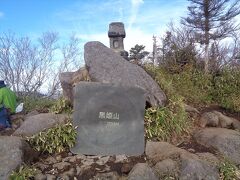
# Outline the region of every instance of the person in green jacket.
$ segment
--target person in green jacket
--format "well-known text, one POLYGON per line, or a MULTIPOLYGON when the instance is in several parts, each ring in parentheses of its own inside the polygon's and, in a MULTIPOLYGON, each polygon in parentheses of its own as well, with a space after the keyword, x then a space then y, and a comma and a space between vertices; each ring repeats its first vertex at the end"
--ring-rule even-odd
POLYGON ((11 114, 15 113, 16 105, 16 100, 17 98, 14 92, 9 88, 5 85, 4 81, 0 80, 0 130, 5 128, 9 128, 11 127, 10 116, 11 114))

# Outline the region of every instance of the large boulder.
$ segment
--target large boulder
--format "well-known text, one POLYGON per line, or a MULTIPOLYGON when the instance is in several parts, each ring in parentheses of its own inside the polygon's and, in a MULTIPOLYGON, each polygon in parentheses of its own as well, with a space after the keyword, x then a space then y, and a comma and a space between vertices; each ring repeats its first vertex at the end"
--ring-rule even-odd
POLYGON ((17 169, 22 163, 28 160, 29 161, 30 161, 37 155, 22 138, 18 137, 8 136, 0 136, 0 163, 0 179, 2 180, 6 180, 12 172, 12 171, 17 169))
POLYGON ((179 179, 182 180, 202 179, 207 180, 217 180, 219 179, 219 175, 217 166, 211 164, 198 158, 194 158, 191 156, 187 156, 186 154, 181 156, 181 160, 180 171, 179 179))
POLYGON ((214 148, 228 158, 233 162, 236 164, 240 164, 240 132, 223 128, 207 128, 202 130, 201 130, 194 135, 194 139, 200 144, 208 148, 214 148))
POLYGON ((37 115, 32 116, 28 116, 22 124, 13 134, 15 136, 31 136, 45 130, 53 127, 58 124, 62 124, 66 123, 68 119, 68 115, 60 114, 46 113, 42 113, 37 115))
POLYGON ((155 81, 140 67, 127 61, 111 49, 99 42, 95 41, 93 42, 89 42, 85 44, 84 49, 84 57, 86 65, 91 81, 106 83, 110 83, 117 84, 125 86, 135 86, 140 87, 146 90, 145 96, 148 103, 152 106, 164 106, 166 102, 166 96, 155 81))

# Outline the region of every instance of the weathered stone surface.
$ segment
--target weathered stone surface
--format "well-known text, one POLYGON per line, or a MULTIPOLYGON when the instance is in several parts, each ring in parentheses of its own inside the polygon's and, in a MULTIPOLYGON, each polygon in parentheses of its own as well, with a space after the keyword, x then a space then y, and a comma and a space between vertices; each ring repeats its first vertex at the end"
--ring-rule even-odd
POLYGON ((70 163, 66 162, 58 162, 60 163, 53 164, 53 168, 55 168, 59 170, 64 170, 68 169, 71 165, 70 163))
POLYGON ((108 36, 111 37, 121 37, 125 38, 126 35, 124 25, 122 22, 114 22, 110 23, 109 27, 108 36))
POLYGON ((55 126, 57 124, 62 124, 67 122, 68 116, 66 115, 61 114, 45 113, 27 117, 25 121, 22 124, 13 134, 15 136, 31 136, 40 132, 46 129, 48 129, 55 126))
POLYGON ((217 167, 210 164, 197 158, 193 158, 186 155, 182 155, 181 158, 180 174, 179 179, 182 180, 191 180, 195 179, 214 180, 218 180, 219 178, 218 170, 217 167))
POLYGON ((77 131, 78 132, 76 145, 70 150, 76 154, 99 155, 115 155, 119 154, 134 155, 141 155, 144 151, 144 113, 145 107, 144 90, 136 87, 127 87, 107 84, 88 82, 83 82, 76 85, 74 96, 74 109, 73 122, 74 126, 78 126, 77 131))
POLYGON ((9 175, 13 172, 12 171, 19 167, 25 160, 31 161, 35 156, 36 158, 36 153, 34 153, 34 152, 24 140, 18 137, 6 136, 0 136, 0 145, 1 143, 0 150, 0 179, 3 180, 7 180, 9 175))
POLYGON ((218 116, 219 120, 219 127, 225 128, 236 129, 240 130, 240 121, 238 121, 238 120, 227 116, 217 111, 212 111, 218 116))
MULTIPOLYGON (((215 164, 208 163, 207 161, 202 160, 201 161, 197 155, 190 153, 183 149, 181 149, 170 144, 165 142, 147 142, 146 149, 146 153, 147 157, 154 163, 157 163, 155 167, 155 169, 157 165, 161 167, 161 163, 165 161, 160 161, 167 159, 169 162, 169 159, 175 160, 177 161, 179 165, 176 169, 177 171, 179 168, 180 179, 184 179, 183 180, 187 179, 191 180, 192 179, 217 179, 218 177, 218 171, 215 164)), ((172 174, 168 174, 171 175, 175 175, 175 177, 177 173, 172 174)), ((160 178, 163 174, 160 173, 160 178)), ((175 166, 177 164, 171 163, 175 166)))
POLYGON ((84 67, 83 67, 78 70, 74 72, 64 72, 59 75, 59 80, 60 80, 63 91, 63 96, 67 99, 71 101, 69 102, 73 102, 73 87, 78 83, 81 81, 89 81, 90 79, 88 75, 88 72, 86 68, 84 67))
POLYGON ((85 44, 84 51, 84 57, 85 61, 91 80, 97 82, 118 84, 124 86, 135 86, 140 87, 146 90, 145 97, 147 102, 149 102, 153 106, 164 106, 166 102, 166 96, 155 81, 140 67, 129 62, 124 59, 120 56, 115 53, 112 49, 108 48, 99 42, 89 42, 85 44))
POLYGON ((209 126, 212 127, 217 127, 219 123, 219 121, 218 117, 215 113, 211 112, 207 112, 203 114, 202 115, 200 119, 200 126, 203 127, 209 126))
POLYGON ((146 145, 146 149, 145 152, 148 158, 154 163, 156 163, 165 159, 172 158, 176 158, 180 157, 180 155, 187 153, 189 153, 188 152, 182 149, 176 147, 166 142, 154 142, 148 141, 146 145))
POLYGON ((158 175, 162 178, 164 178, 164 176, 170 177, 169 176, 173 177, 177 177, 178 171, 178 166, 177 162, 172 160, 173 159, 165 159, 165 160, 158 162, 154 167, 154 168, 158 175))
POLYGON ((196 153, 196 154, 199 158, 200 159, 208 162, 212 164, 217 165, 220 163, 219 159, 214 155, 210 153, 206 152, 207 153, 196 153))
POLYGON ((202 115, 200 119, 200 126, 203 127, 218 127, 232 129, 236 129, 240 130, 240 122, 236 119, 229 117, 225 115, 220 112, 216 111, 211 111, 213 112, 206 112, 203 114, 202 115))
POLYGON ((186 112, 191 112, 199 114, 200 112, 195 108, 189 105, 185 104, 184 103, 184 108, 186 112))
POLYGON ((128 180, 158 180, 158 178, 154 171, 148 164, 144 163, 140 163, 136 164, 130 172, 128 176, 128 180))
POLYGON ((214 148, 228 158, 233 162, 236 164, 240 164, 240 132, 223 128, 207 128, 202 130, 201 130, 194 135, 195 140, 200 144, 208 148, 214 148))
POLYGON ((72 79, 74 72, 64 72, 59 75, 59 80, 60 80, 63 91, 63 95, 64 97, 72 102, 73 100, 73 89, 71 81, 72 83, 72 79))
POLYGON ((99 173, 92 179, 95 180, 119 180, 119 175, 115 172, 109 172, 107 173, 99 173))

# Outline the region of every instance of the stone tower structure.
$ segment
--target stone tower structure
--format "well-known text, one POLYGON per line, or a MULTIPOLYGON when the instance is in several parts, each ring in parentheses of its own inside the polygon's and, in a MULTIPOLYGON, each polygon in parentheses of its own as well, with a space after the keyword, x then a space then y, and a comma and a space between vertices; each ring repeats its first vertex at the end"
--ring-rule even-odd
POLYGON ((110 48, 114 50, 114 51, 118 53, 126 59, 128 60, 128 52, 124 50, 124 45, 123 40, 126 36, 124 25, 122 22, 113 22, 109 24, 109 27, 108 36, 110 40, 110 48))

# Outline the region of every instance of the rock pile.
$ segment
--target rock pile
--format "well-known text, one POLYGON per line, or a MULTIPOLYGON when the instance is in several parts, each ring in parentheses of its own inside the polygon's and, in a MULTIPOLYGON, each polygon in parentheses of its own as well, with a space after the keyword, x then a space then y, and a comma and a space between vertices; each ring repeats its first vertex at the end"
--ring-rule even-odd
MULTIPOLYGON (((0 179, 6 179, 12 171, 18 168, 23 163, 31 163, 37 169, 36 180, 53 179, 117 179, 154 179, 163 179, 167 177, 171 177, 177 179, 196 179, 217 180, 220 176, 218 167, 222 155, 226 157, 239 167, 240 163, 240 133, 238 130, 215 127, 205 127, 194 133, 193 138, 198 148, 188 148, 181 146, 177 147, 166 142, 152 142, 148 141, 146 144, 145 152, 142 156, 134 157, 129 157, 124 155, 106 156, 88 156, 80 154, 74 154, 70 152, 66 152, 58 154, 37 156, 39 154, 31 149, 24 139, 24 135, 30 132, 26 127, 26 123, 32 122, 32 127, 39 129, 35 133, 51 127, 56 123, 44 123, 53 121, 55 115, 47 113, 42 114, 28 115, 17 130, 11 134, 7 134, 0 136, 0 158, 1 162, 0 167, 0 179), (23 138, 14 135, 21 130, 23 138)), ((58 122, 62 124, 65 120, 58 122)), ((64 119, 64 115, 61 115, 62 119, 64 119)), ((232 121, 238 121, 236 118, 232 121)))

